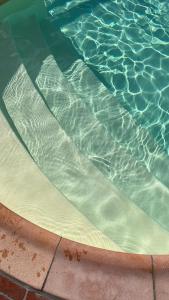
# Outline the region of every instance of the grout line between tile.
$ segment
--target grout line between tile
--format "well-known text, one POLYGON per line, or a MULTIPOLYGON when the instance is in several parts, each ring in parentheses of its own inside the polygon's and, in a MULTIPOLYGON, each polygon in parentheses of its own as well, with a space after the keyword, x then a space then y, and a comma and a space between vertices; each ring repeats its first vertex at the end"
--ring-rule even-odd
POLYGON ((12 300, 12 298, 8 296, 9 295, 2 293, 0 290, 0 296, 2 296, 9 300, 12 300))
POLYGON ((48 277, 50 271, 54 260, 56 255, 57 250, 61 242, 62 238, 61 236, 60 239, 56 247, 52 260, 48 270, 45 278, 42 286, 41 291, 43 291, 48 277))
POLYGON ((153 299, 156 300, 157 300, 156 295, 155 280, 154 267, 154 263, 153 256, 151 255, 152 269, 152 278, 153 292, 153 299))
POLYGON ((23 300, 26 300, 28 292, 28 289, 27 291, 26 289, 25 294, 23 298, 23 300))

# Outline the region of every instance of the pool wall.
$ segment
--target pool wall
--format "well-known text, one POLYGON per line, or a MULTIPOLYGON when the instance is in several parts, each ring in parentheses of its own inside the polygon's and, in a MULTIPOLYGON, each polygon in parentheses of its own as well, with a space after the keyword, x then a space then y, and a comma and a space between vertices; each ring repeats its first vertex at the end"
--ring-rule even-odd
POLYGON ((130 254, 110 251, 92 247, 74 242, 58 236, 27 221, 0 204, 0 299, 29 300, 44 298, 42 299, 57 299, 82 300, 111 300, 115 299, 122 300, 159 300, 165 300, 169 299, 169 288, 168 284, 169 276, 169 256, 157 256, 130 254), (17 294, 18 289, 22 291, 17 294), (15 288, 12 287, 15 283, 15 288))

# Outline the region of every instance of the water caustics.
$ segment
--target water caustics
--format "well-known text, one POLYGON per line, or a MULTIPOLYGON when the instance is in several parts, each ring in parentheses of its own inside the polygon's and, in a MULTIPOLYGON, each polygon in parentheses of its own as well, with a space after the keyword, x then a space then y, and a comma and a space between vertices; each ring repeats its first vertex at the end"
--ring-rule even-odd
MULTIPOLYGON (((2 98, 5 104, 6 108, 16 127, 20 135, 26 144, 29 151, 39 167, 49 179, 93 224, 99 228, 125 251, 130 251, 130 242, 136 252, 142 252, 147 251, 152 252, 155 248, 159 250, 160 245, 156 246, 157 241, 153 238, 149 239, 150 232, 156 232, 156 227, 159 232, 159 239, 163 238, 164 231, 135 206, 125 199, 101 174, 91 163, 79 154, 69 138, 64 132, 56 120, 49 111, 43 100, 34 87, 27 73, 25 68, 16 52, 15 48, 6 29, 6 36, 1 36, 1 43, 4 48, 4 52, 1 46, 1 64, 7 65, 5 60, 11 59, 15 65, 16 69, 13 74, 6 73, 6 78, 8 83, 2 93, 2 98), (135 241, 135 237, 138 233, 138 229, 136 225, 140 220, 139 235, 139 240, 135 241), (8 43, 8 53, 6 46, 8 43), (124 216, 124 211, 128 212, 124 216), (144 236, 147 235, 147 240, 144 236)), ((168 239, 166 239, 166 249, 168 246, 168 239)))
POLYGON ((63 22, 62 31, 71 39, 77 50, 87 63, 97 71, 111 90, 116 98, 133 116, 143 127, 147 128, 168 154, 169 146, 169 116, 168 103, 169 85, 168 87, 169 77, 168 73, 169 67, 169 5, 168 1, 146 0, 128 0, 126 1, 116 0, 102 2, 88 10, 85 14, 82 14, 70 23, 63 22))
POLYGON ((0 197, 5 205, 15 212, 33 223, 70 239, 96 246, 121 251, 123 250, 94 226, 90 223, 88 219, 82 214, 57 190, 53 186, 41 172, 22 146, 21 146, 12 130, 2 114, 0 113, 0 176, 0 197))
MULTIPOLYGON (((16 12, 14 6, 0 28, 0 68, 5 71, 0 83, 0 107, 2 111, 0 122, 4 132, 0 140, 1 157, 0 182, 2 186, 0 197, 4 199, 3 203, 26 218, 39 225, 69 238, 95 246, 120 251, 143 253, 168 253, 169 245, 169 223, 168 219, 169 197, 169 157, 159 135, 153 135, 153 126, 143 122, 151 102, 140 112, 137 99, 132 101, 139 94, 123 89, 121 76, 126 77, 126 82, 133 78, 132 84, 136 85, 136 72, 128 77, 127 52, 118 52, 117 46, 113 39, 120 19, 112 20, 120 8, 122 13, 130 18, 131 28, 136 16, 142 13, 140 8, 153 3, 144 1, 144 5, 130 7, 128 1, 124 4, 119 1, 65 1, 46 0, 45 3, 48 8, 52 23, 44 15, 41 20, 37 13, 37 6, 25 4, 26 9, 16 12), (130 109, 127 103, 127 92, 131 96, 130 109), (137 113, 133 112, 133 102, 137 105, 137 113), (10 179, 7 175, 13 162, 10 179), (114 86, 114 79, 120 87, 114 86), (20 177, 23 171, 22 164, 24 168, 24 176, 20 177), (123 71, 117 71, 116 64, 119 68, 123 71), (141 121, 139 114, 143 116, 141 121)), ((138 49, 131 44, 127 47, 136 52, 143 50, 137 42, 138 49)), ((119 45, 126 44, 121 41, 126 31, 119 29, 122 38, 118 37, 119 45)), ((144 77, 146 63, 140 59, 143 69, 139 74, 144 77)), ((152 107, 156 107, 157 102, 151 99, 152 107)), ((141 92, 146 94, 146 86, 141 92)), ((153 113, 159 113, 159 107, 153 113)), ((161 125, 163 119, 158 119, 161 125)))
MULTIPOLYGON (((17 47, 32 78, 35 78, 35 83, 44 97, 44 100, 59 123, 81 152, 96 165, 96 166, 117 188, 142 209, 155 221, 168 230, 169 229, 168 216, 168 200, 169 196, 168 189, 159 181, 148 172, 148 168, 143 164, 146 159, 150 168, 154 166, 156 173, 160 173, 159 170, 163 170, 160 179, 163 180, 164 172, 164 162, 169 166, 169 161, 167 157, 161 153, 158 147, 144 130, 137 128, 129 118, 123 109, 116 104, 115 112, 112 116, 112 120, 107 118, 112 130, 107 130, 107 126, 104 126, 93 110, 96 105, 100 105, 101 101, 108 102, 109 98, 113 102, 112 96, 104 87, 84 65, 81 61, 77 60, 73 67, 66 71, 65 74, 70 81, 69 83, 58 67, 54 58, 50 53, 41 36, 40 30, 35 30, 36 26, 35 22, 28 20, 24 28, 20 28, 19 24, 12 26, 14 36, 17 47), (130 148, 141 155, 139 155, 140 160, 135 160, 130 148), (85 89, 86 85, 94 93, 94 97, 85 90, 85 89), (93 86, 85 84, 92 81, 93 86), (131 145, 129 140, 127 140, 127 135, 131 140, 131 145), (48 57, 44 60, 44 54, 48 57), (34 29, 32 34, 31 25, 34 29), (123 127, 119 126, 122 121, 123 127), (141 139, 137 145, 138 138, 141 139), (142 141, 142 152, 140 145, 142 141), (41 65, 40 71, 37 69, 41 65), (130 147, 127 149, 128 142, 130 147), (116 118, 117 113, 118 119, 116 118)), ((106 113, 106 111, 102 109, 102 113, 106 113)), ((166 169, 166 178, 168 173, 166 169)))
POLYGON ((79 5, 89 1, 90 0, 71 0, 67 1, 63 0, 58 0, 57 3, 57 7, 55 7, 56 1, 54 0, 45 0, 45 5, 49 7, 48 8, 50 12, 51 15, 54 16, 57 14, 58 15, 64 13, 66 11, 68 11, 77 6, 79 6, 79 5))

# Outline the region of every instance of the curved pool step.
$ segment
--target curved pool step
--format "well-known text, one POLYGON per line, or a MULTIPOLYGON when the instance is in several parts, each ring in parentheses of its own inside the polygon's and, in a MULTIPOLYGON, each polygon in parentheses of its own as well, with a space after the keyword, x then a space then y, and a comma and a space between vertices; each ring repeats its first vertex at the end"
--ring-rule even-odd
POLYGON ((2 95, 8 111, 24 141, 27 145, 36 162, 44 173, 49 177, 52 183, 60 189, 83 214, 87 216, 90 221, 113 240, 117 244, 123 249, 128 252, 134 251, 139 253, 143 252, 148 253, 167 253, 169 245, 169 234, 151 219, 141 210, 121 195, 102 175, 91 163, 80 155, 72 144, 70 140, 59 126, 56 120, 49 111, 42 99, 34 87, 24 67, 21 63, 8 33, 5 29, 1 27, 1 46, 0 57, 1 67, 6 66, 13 66, 18 67, 14 70, 6 68, 5 77, 2 82, 4 85, 6 79, 6 87, 0 86, 2 95))
POLYGON ((94 72, 82 61, 77 53, 72 46, 69 40, 53 26, 49 22, 45 22, 42 26, 42 31, 53 55, 59 67, 64 74, 64 75, 74 87, 76 94, 91 107, 92 112, 95 116, 105 127, 111 136, 124 146, 135 159, 142 162, 153 175, 163 183, 167 187, 169 187, 169 179, 168 175, 169 171, 169 157, 162 149, 159 144, 155 141, 147 129, 143 128, 135 122, 134 118, 131 115, 119 102, 105 86, 96 76, 94 72), (61 58, 66 56, 66 61, 61 58))
MULTIPOLYGON (((147 129, 165 151, 169 154, 169 120, 168 99, 169 89, 168 85, 169 77, 168 73, 169 63, 169 49, 168 45, 169 41, 168 21, 166 17, 169 11, 168 7, 158 2, 154 3, 150 0, 141 6, 139 0, 131 1, 120 2, 107 1, 107 3, 100 3, 95 8, 91 7, 86 13, 80 15, 76 18, 62 22, 63 24, 62 31, 72 42, 78 52, 88 65, 95 69, 97 73, 119 101, 130 113, 141 126, 147 129)), ((58 19, 55 25, 57 28, 60 23, 58 19)))
POLYGON ((100 231, 93 226, 94 225, 70 203, 48 180, 40 171, 34 162, 20 143, 11 129, 1 112, 0 113, 0 202, 13 211, 18 214, 37 225, 48 230, 60 235, 77 241, 78 240, 87 244, 96 245, 99 247, 108 248, 117 251, 122 251, 122 249, 100 231))
POLYGON ((155 176, 165 185, 169 188, 169 180, 168 176, 169 168, 169 157, 162 149, 149 133, 149 131, 138 125, 130 114, 123 107, 95 75, 92 71, 82 60, 78 59, 64 73, 65 76, 74 88, 77 94, 89 107, 96 119, 105 126, 111 137, 121 144, 136 160, 141 162, 146 165, 147 170, 155 176))
MULTIPOLYGON (((147 169, 143 162, 135 159, 125 146, 118 142, 113 135, 109 133, 102 123, 100 123, 96 117, 92 116, 89 107, 90 104, 86 105, 82 97, 78 97, 75 91, 71 88, 58 71, 56 63, 50 55, 44 62, 36 82, 48 106, 62 127, 71 138, 81 152, 96 165, 97 168, 125 195, 148 214, 152 218, 162 226, 168 230, 169 228, 168 217, 169 189, 160 182, 164 180, 162 176, 160 181, 155 178, 147 169), (62 99, 61 103, 58 99, 62 99)), ((157 167, 155 171, 158 172, 158 168, 162 166, 165 161, 168 165, 164 165, 166 170, 169 166, 168 159, 162 156, 163 162, 158 154, 155 163, 157 167)), ((116 127, 117 133, 116 138, 119 137, 118 132, 119 127, 116 127)), ((85 90, 81 90, 81 94, 85 95, 85 90)), ((159 171, 164 171, 164 168, 159 171)), ((124 126, 131 123, 124 124, 124 126)))
MULTIPOLYGON (((135 160, 132 154, 130 144, 128 150, 128 144, 127 135, 130 129, 130 137, 134 151, 134 145, 136 145, 136 153, 145 159, 145 151, 150 155, 144 143, 147 139, 150 145, 155 147, 152 139, 148 140, 146 133, 133 126, 134 122, 125 115, 121 113, 121 108, 117 103, 111 125, 112 129, 104 127, 93 108, 97 107, 103 99, 102 113, 105 106, 104 99, 108 100, 109 95, 102 83, 97 80, 89 69, 86 70, 81 61, 76 61, 73 68, 69 70, 66 74, 71 84, 64 77, 57 65, 54 59, 50 54, 41 36, 35 20, 32 18, 24 22, 22 29, 19 23, 12 26, 16 44, 28 71, 44 98, 44 100, 61 126, 71 138, 82 153, 93 162, 102 173, 109 178, 116 187, 137 205, 141 208, 155 221, 168 230, 169 229, 168 216, 168 210, 169 190, 148 172, 142 161, 135 160), (138 138, 141 137, 141 145, 145 150, 142 154, 138 138), (137 141, 132 138, 136 133, 137 141), (126 127, 127 133, 122 134, 126 127)), ((157 158, 152 157, 161 163, 157 153, 157 158)), ((151 161, 148 156, 146 161, 151 161)), ((109 111, 105 110, 105 113, 109 111)))

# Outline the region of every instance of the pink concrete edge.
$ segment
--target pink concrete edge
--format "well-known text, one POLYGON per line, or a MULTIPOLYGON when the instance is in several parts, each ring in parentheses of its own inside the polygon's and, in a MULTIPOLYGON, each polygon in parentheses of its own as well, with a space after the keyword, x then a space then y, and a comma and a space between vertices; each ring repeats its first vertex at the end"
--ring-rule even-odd
POLYGON ((143 300, 154 300, 154 294, 152 276, 152 260, 150 255, 129 254, 100 249, 75 242, 63 238, 58 246, 57 251, 46 280, 43 290, 48 293, 69 300, 108 300, 112 299, 127 300, 143 300))
POLYGON ((60 243, 61 237, 35 225, 16 214, 4 206, 5 205, 0 204, 0 269, 11 276, 37 289, 41 289, 43 285, 47 275, 55 254, 58 244, 60 243))
MULTIPOLYGON (((134 274, 136 270, 142 272, 153 274, 152 281, 154 276, 154 284, 153 288, 155 289, 156 284, 156 280, 159 280, 156 274, 160 272, 160 274, 167 270, 169 279, 169 255, 159 255, 154 256, 138 254, 132 254, 109 251, 77 243, 63 238, 35 225, 21 217, 4 206, 5 205, 0 204, 0 228, 6 228, 6 231, 15 235, 15 233, 21 230, 21 235, 25 237, 24 231, 29 238, 29 243, 31 243, 31 236, 34 231, 41 232, 41 237, 39 242, 37 233, 34 237, 35 239, 33 242, 36 243, 36 238, 39 251, 45 251, 45 259, 49 256, 47 243, 53 240, 55 247, 52 246, 52 255, 50 252, 50 257, 47 269, 41 282, 37 284, 31 284, 32 280, 25 280, 24 276, 18 277, 13 274, 6 268, 0 268, 3 271, 7 274, 28 284, 31 286, 47 292, 56 296, 59 296, 59 292, 52 291, 53 287, 50 288, 50 282, 55 274, 54 270, 59 262, 59 258, 61 261, 61 267, 66 264, 69 268, 72 264, 77 272, 77 266, 82 260, 83 270, 85 264, 89 266, 90 265, 96 269, 101 268, 105 269, 107 266, 110 272, 109 268, 111 265, 111 270, 121 270, 123 273, 127 271, 134 274), (150 260, 154 259, 154 267, 150 261, 150 260)), ((0 246, 3 248, 4 239, 1 235, 0 240, 0 246)), ((26 254, 23 251, 22 255, 26 254)), ((60 268, 59 272, 61 272, 60 268)))

